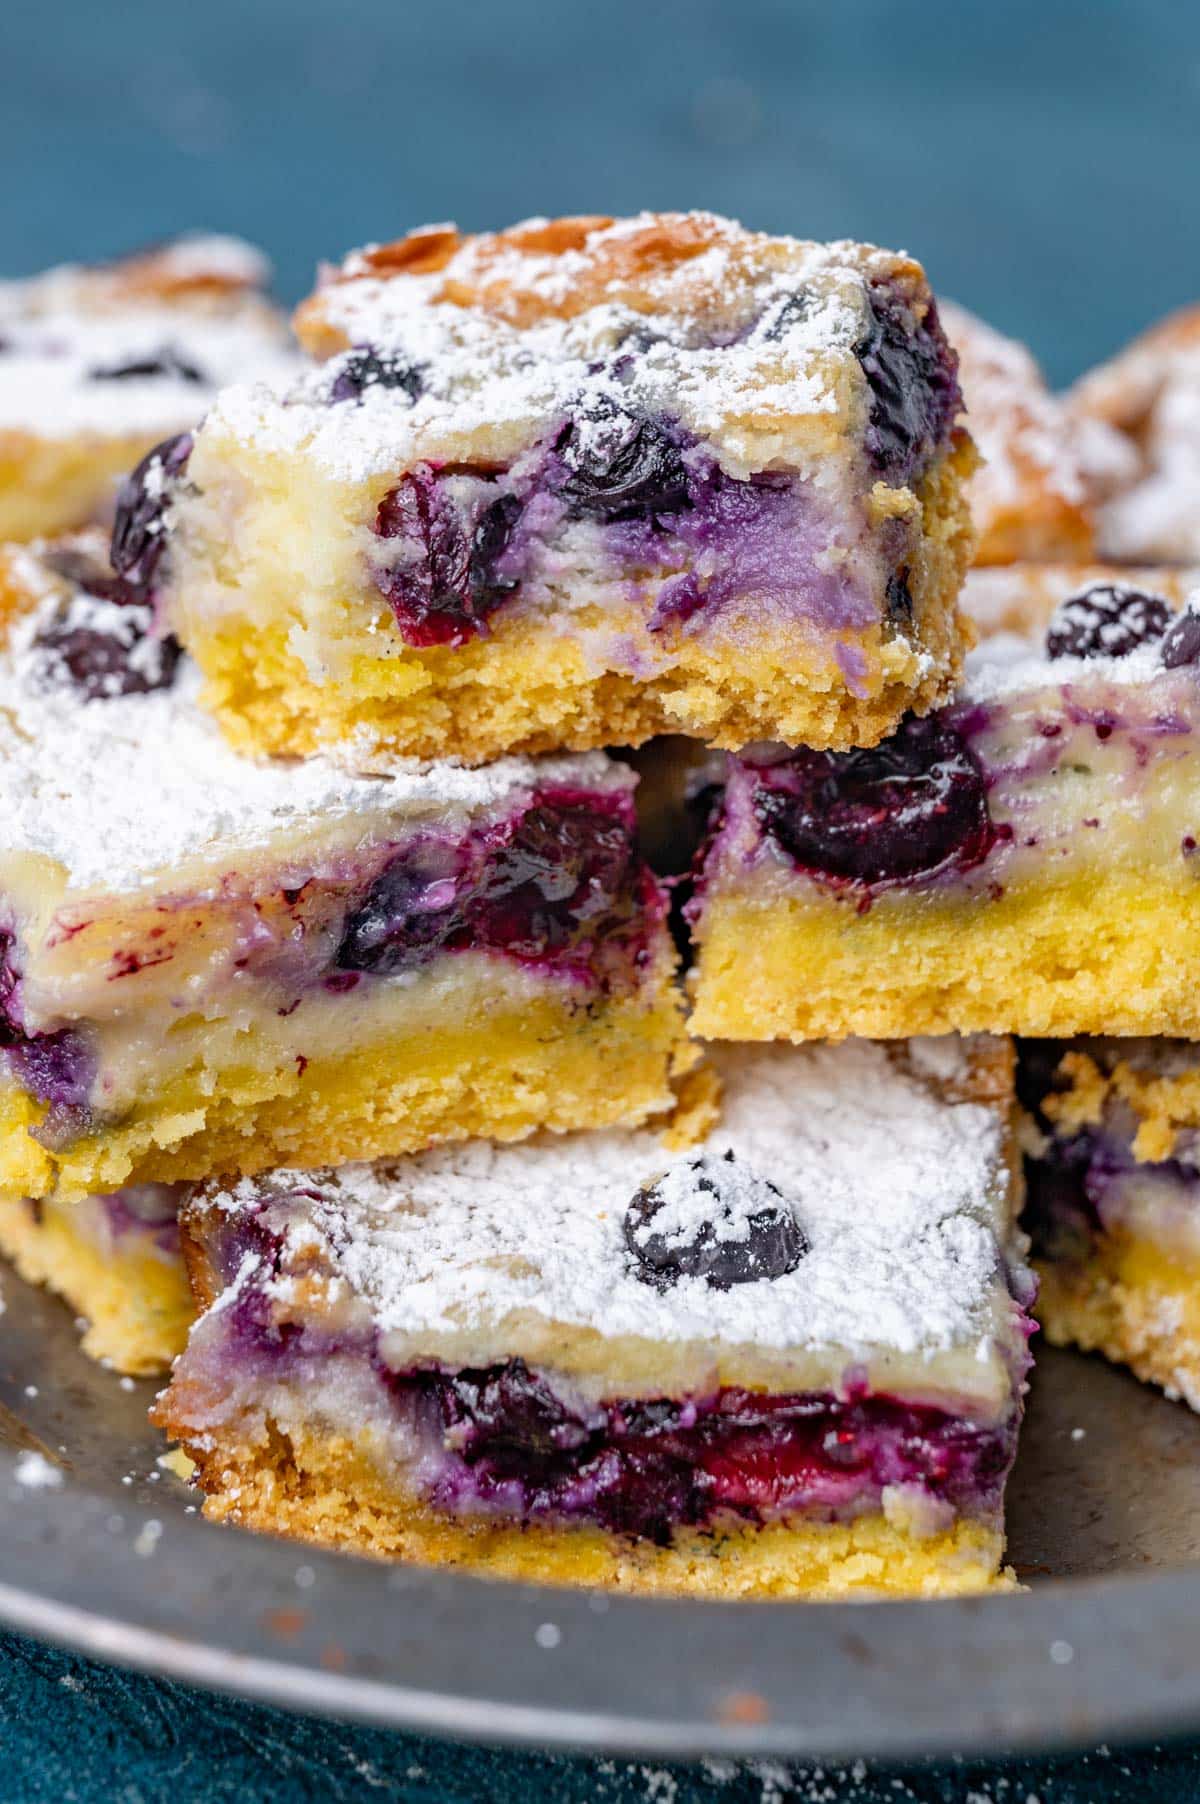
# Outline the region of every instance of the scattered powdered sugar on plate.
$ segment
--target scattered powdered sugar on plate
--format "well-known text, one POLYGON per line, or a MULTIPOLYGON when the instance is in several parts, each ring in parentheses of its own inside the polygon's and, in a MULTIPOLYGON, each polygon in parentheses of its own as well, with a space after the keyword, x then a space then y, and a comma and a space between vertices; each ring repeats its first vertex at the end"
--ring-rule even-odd
MULTIPOLYGON (((422 815, 493 808, 527 793, 540 782, 609 789, 633 784, 632 773, 602 753, 506 759, 476 770, 453 763, 395 762, 384 775, 356 776, 329 758, 257 760, 235 753, 197 703, 200 675, 185 661, 171 689, 86 701, 72 688, 46 685, 43 665, 32 643, 41 610, 20 623, 14 654, 0 669, 0 715, 6 728, 0 754, 0 828, 6 855, 41 854, 62 864, 73 887, 135 888, 179 862, 224 857, 240 848, 263 846, 275 836, 318 827, 359 814, 388 815, 388 827, 422 815)), ((34 588, 38 572, 31 554, 21 561, 34 588)))
MULTIPOLYGON (((478 1141, 377 1167, 350 1165, 337 1173, 275 1174, 270 1194, 302 1188, 307 1216, 295 1222, 296 1249, 326 1243, 336 1269, 367 1303, 380 1330, 409 1336, 505 1322, 520 1312, 614 1336, 794 1349, 839 1348, 849 1360, 878 1349, 929 1355, 950 1348, 972 1349, 1008 1315, 1001 1250, 1012 1252, 1003 1126, 998 1114, 978 1104, 947 1103, 894 1062, 882 1045, 849 1041, 839 1046, 739 1048, 718 1055, 726 1088, 722 1117, 705 1144, 718 1157, 729 1150, 791 1203, 808 1248, 791 1272, 718 1290, 687 1276, 660 1290, 638 1277, 622 1231, 626 1209, 638 1190, 697 1153, 670 1154, 651 1130, 547 1136, 509 1147, 478 1141)), ((264 1194, 254 1180, 243 1180, 214 1200, 227 1210, 256 1205, 264 1194)))
POLYGON ((52 1489, 61 1487, 63 1480, 62 1471, 54 1465, 37 1449, 26 1449, 19 1452, 16 1458, 14 1470, 17 1483, 29 1489, 52 1489))

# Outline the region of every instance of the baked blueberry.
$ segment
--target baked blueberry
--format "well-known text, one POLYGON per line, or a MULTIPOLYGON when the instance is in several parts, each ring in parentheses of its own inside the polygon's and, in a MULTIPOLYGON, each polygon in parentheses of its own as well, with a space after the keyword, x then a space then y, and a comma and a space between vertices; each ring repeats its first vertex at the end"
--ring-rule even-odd
POLYGON ((181 433, 164 441, 150 451, 121 484, 117 497, 110 553, 113 570, 144 591, 149 588, 164 549, 163 519, 171 484, 183 474, 192 451, 192 433, 181 433))
POLYGON ((84 549, 71 545, 49 545, 41 556, 46 568, 70 583, 74 589, 84 591, 90 596, 116 603, 123 606, 140 602, 137 592, 124 578, 115 575, 111 567, 84 549))
POLYGON ((171 378, 195 384, 205 384, 211 379, 196 363, 187 357, 175 346, 166 343, 152 351, 111 364, 94 367, 88 373, 92 381, 115 381, 137 379, 171 378))
POLYGON ((806 319, 812 311, 813 297, 806 289, 799 289, 788 295, 769 313, 760 328, 762 338, 769 342, 780 341, 794 325, 806 319))
POLYGON ((885 603, 888 615, 893 622, 905 625, 912 623, 914 607, 913 600, 909 584, 909 568, 904 566, 889 576, 886 586, 885 603))
POLYGON ((957 377, 957 357, 946 340, 932 299, 919 323, 903 296, 891 285, 876 282, 869 289, 867 329, 854 348, 872 394, 865 444, 869 461, 891 482, 904 482, 919 474, 944 439, 963 403, 957 377))
POLYGON ((145 605, 116 603, 81 594, 66 603, 38 629, 32 648, 37 682, 48 687, 71 686, 87 701, 109 699, 171 687, 182 653, 178 642, 172 636, 153 637, 153 611, 145 605))
POLYGON ((567 427, 557 443, 557 451, 568 472, 561 491, 575 513, 605 520, 644 518, 677 511, 688 505, 688 476, 680 449, 662 425, 605 402, 567 427))
POLYGON ((630 829, 618 814, 607 814, 586 803, 557 802, 552 806, 533 806, 520 817, 506 842, 496 850, 488 875, 471 910, 473 931, 486 943, 522 958, 540 959, 611 929, 630 907, 637 855, 630 829))
POLYGON ((512 577, 499 575, 495 566, 508 547, 521 512, 520 502, 512 495, 501 496, 484 508, 473 527, 469 527, 442 483, 429 470, 410 473, 384 497, 377 514, 375 530, 379 538, 407 540, 406 554, 391 568, 377 570, 375 581, 391 606, 404 639, 412 646, 461 645, 485 631, 488 617, 518 585, 512 577))
POLYGON ((391 353, 379 352, 368 346, 359 346, 347 353, 341 361, 330 392, 331 402, 357 401, 368 388, 403 389, 414 402, 423 391, 424 379, 421 368, 391 353))
POLYGON ((762 772, 754 797, 754 811, 764 831, 802 868, 824 876, 868 884, 890 882, 925 875, 951 862, 961 870, 983 860, 994 841, 984 779, 977 761, 957 731, 943 719, 908 716, 894 734, 875 748, 839 753, 801 750, 762 772))
POLYGON ((344 971, 367 971, 388 975, 416 967, 435 954, 466 923, 459 902, 455 859, 441 848, 415 846, 402 852, 377 876, 361 905, 348 915, 334 964, 344 971))
POLYGON ((662 1290, 684 1277, 700 1277, 714 1289, 726 1290, 737 1284, 778 1278, 795 1269, 810 1247, 793 1211, 778 1189, 729 1150, 722 1157, 705 1152, 672 1166, 661 1178, 637 1191, 626 1212, 622 1231, 638 1278, 662 1290))
POLYGON ((1193 598, 1171 624, 1162 641, 1161 656, 1164 666, 1171 669, 1194 665, 1200 662, 1200 600, 1193 598))
POLYGON ((1170 607, 1161 597, 1121 584, 1094 584, 1058 605, 1046 633, 1046 649, 1051 660, 1066 657, 1125 657, 1144 644, 1162 638, 1172 619, 1170 607))

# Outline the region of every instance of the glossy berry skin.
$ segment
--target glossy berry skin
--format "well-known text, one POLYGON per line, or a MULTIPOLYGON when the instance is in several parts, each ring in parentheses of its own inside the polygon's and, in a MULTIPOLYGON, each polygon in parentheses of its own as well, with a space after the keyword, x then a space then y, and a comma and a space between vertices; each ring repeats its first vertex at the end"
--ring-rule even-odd
POLYGON ((854 349, 870 389, 870 411, 865 446, 869 462, 888 482, 904 483, 919 475, 949 434, 963 401, 957 378, 957 357, 946 339, 932 301, 919 323, 911 315, 900 293, 885 282, 871 284, 867 297, 867 326, 854 349))
POLYGON ((1171 609, 1163 598, 1124 585, 1095 584, 1059 604, 1046 633, 1047 655, 1054 660, 1066 657, 1125 657, 1145 644, 1161 639, 1172 621, 1171 609))
POLYGON ((727 1290, 738 1284, 778 1278, 795 1269, 810 1246, 793 1213, 776 1187, 756 1174, 740 1172, 732 1149, 720 1159, 705 1154, 687 1163, 685 1180, 703 1201, 703 1218, 683 1235, 654 1232, 653 1223, 667 1204, 660 1181, 636 1192, 624 1216, 623 1235, 632 1258, 634 1276, 662 1291, 684 1278, 700 1278, 715 1290, 727 1290), (747 1213, 746 1196, 753 1195, 753 1213, 747 1213))
POLYGON ((368 388, 402 389, 414 402, 423 391, 424 381, 422 369, 391 354, 378 352, 367 346, 356 347, 342 359, 330 392, 330 399, 334 404, 359 400, 368 388))
POLYGON ((209 379, 204 371, 175 347, 169 344, 165 344, 150 352, 112 365, 95 367, 87 373, 92 381, 116 381, 140 379, 170 378, 198 385, 205 384, 209 379))
POLYGON ((1162 664, 1169 669, 1188 667, 1200 664, 1200 610, 1190 604, 1173 621, 1163 639, 1161 647, 1162 664))
POLYGON ((822 1393, 775 1395, 726 1387, 706 1398, 618 1398, 593 1405, 557 1396, 544 1378, 518 1357, 500 1365, 447 1371, 432 1366, 404 1373, 379 1370, 401 1409, 449 1452, 430 1486, 434 1507, 537 1520, 590 1522, 614 1533, 667 1547, 678 1529, 697 1524, 770 1520, 811 1499, 814 1482, 825 1495, 844 1495, 847 1481, 914 1484, 971 1508, 996 1495, 1012 1457, 1011 1429, 981 1429, 934 1407, 874 1396, 841 1399, 822 1393))
POLYGON ((752 803, 760 827, 801 869, 822 877, 870 886, 919 878, 950 864, 964 870, 984 859, 997 837, 991 825, 984 777, 962 737, 943 719, 909 717, 878 747, 847 752, 799 751, 760 772, 752 803))
POLYGON ((561 436, 556 447, 567 474, 560 491, 574 513, 605 521, 653 517, 678 511, 689 504, 688 473, 679 447, 660 425, 610 404, 589 418, 571 424, 561 436))
POLYGON ((494 567, 507 548, 522 511, 517 497, 503 494, 484 508, 472 528, 467 525, 455 503, 431 471, 415 471, 405 475, 380 503, 375 524, 376 535, 385 540, 404 539, 414 553, 402 565, 376 571, 375 582, 388 601, 404 640, 411 646, 462 645, 486 632, 489 615, 516 589, 516 580, 498 575, 494 567))
POLYGON ((349 913, 335 960, 336 969, 389 975, 418 967, 441 950, 493 950, 536 965, 587 962, 593 946, 610 943, 616 953, 636 928, 644 878, 631 826, 618 811, 568 797, 537 802, 512 822, 460 847, 415 846, 399 853, 377 878, 361 903, 349 913))
POLYGON ((117 498, 110 552, 113 570, 143 594, 149 591, 164 550, 163 519, 171 484, 182 476, 190 457, 193 441, 191 433, 181 433, 164 441, 149 452, 122 483, 117 498))

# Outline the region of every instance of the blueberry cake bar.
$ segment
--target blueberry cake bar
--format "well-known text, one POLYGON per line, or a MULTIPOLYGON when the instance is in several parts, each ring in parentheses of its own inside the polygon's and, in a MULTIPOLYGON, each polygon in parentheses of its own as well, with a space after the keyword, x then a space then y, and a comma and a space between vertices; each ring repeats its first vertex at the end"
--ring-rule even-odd
POLYGON ((1013 1222, 1012 1052, 1009 1042, 724 1049, 724 1102, 717 1125, 538 1138, 513 1148, 477 1142, 375 1167, 285 1171, 202 1188, 183 1210, 185 1250, 202 1314, 155 1415, 196 1463, 209 1516, 378 1555, 469 1565, 503 1577, 719 1596, 945 1595, 1004 1585, 1002 1504, 1026 1387, 1031 1284, 1013 1222))
POLYGON ((146 1183, 69 1204, 53 1198, 0 1201, 0 1251, 27 1281, 44 1285, 62 1297, 84 1325, 83 1351, 123 1373, 138 1375, 164 1373, 183 1348, 194 1308, 181 1251, 177 1217, 181 1193, 180 1186, 146 1183))
POLYGON ((198 675, 170 638, 156 637, 146 598, 77 545, 12 551, 0 563, 0 612, 11 641, 0 671, 0 949, 0 1197, 73 1200, 139 1183, 410 1150, 444 1138, 639 1121, 669 1102, 672 1061, 687 1062, 663 892, 638 853, 630 771, 603 755, 507 760, 482 770, 397 764, 386 774, 354 776, 328 760, 257 762, 234 753, 194 701, 198 675))
POLYGON ((1040 368, 1025 346, 1001 334, 961 307, 940 303, 942 324, 959 357, 959 376, 968 422, 983 461, 968 486, 970 505, 979 540, 975 563, 988 567, 1023 561, 1080 562, 1092 556, 1095 544, 1097 500, 1131 471, 1131 452, 1121 435, 1103 421, 1075 418, 1063 400, 1049 392, 1040 368))
POLYGON ((912 716, 877 749, 837 753, 764 747, 730 763, 690 913, 698 945, 693 1029, 703 1036, 751 1039, 985 1031, 1047 1036, 1080 1033, 1200 1035, 1200 613, 1133 588, 1100 583, 1063 602, 1041 639, 997 635, 972 655, 963 687, 953 704, 922 719, 912 716))
POLYGON ((1200 1060, 1195 1044, 1178 1040, 1098 1039, 1071 1042, 1029 1041, 1022 1044, 1019 1086, 1030 1116, 1026 1219, 1040 1276, 1038 1315, 1050 1341, 1097 1350, 1200 1410, 1200 1060))
POLYGON ((950 693, 964 640, 955 602, 971 546, 963 485, 975 453, 961 427, 955 365, 922 270, 911 259, 853 243, 821 245, 753 232, 707 213, 538 221, 474 238, 440 227, 352 254, 299 310, 296 330, 315 362, 283 395, 239 384, 221 396, 168 485, 166 596, 171 623, 208 678, 208 699, 236 744, 290 754, 351 740, 362 757, 377 749, 481 761, 507 752, 593 748, 675 731, 733 747, 767 736, 822 746, 875 742, 909 706, 925 709, 950 693))
POLYGON ((284 320, 264 297, 268 269, 260 254, 235 239, 194 237, 100 267, 66 266, 26 280, 0 283, 0 540, 26 539, 81 527, 108 512, 119 478, 161 439, 195 425, 221 386, 237 380, 280 379, 296 362, 284 320))
POLYGON ((1200 489, 1200 306, 1176 312, 1140 337, 1109 363, 1089 373, 1077 385, 1070 398, 1077 421, 1087 430, 1097 423, 1119 435, 1126 449, 1127 466, 1100 513, 1099 536, 1101 554, 1123 562, 1187 562, 1200 559, 1200 517, 1196 499, 1200 489))

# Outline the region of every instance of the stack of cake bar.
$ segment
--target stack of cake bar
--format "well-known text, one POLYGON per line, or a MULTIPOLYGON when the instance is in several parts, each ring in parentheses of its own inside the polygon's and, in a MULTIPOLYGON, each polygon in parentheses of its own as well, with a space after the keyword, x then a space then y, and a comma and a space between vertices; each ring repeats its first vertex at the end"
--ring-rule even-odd
POLYGON ((968 396, 993 444, 990 488, 966 428, 957 362, 919 264, 867 246, 767 237, 705 213, 535 221, 486 237, 436 227, 350 255, 297 311, 295 353, 227 245, 174 247, 105 272, 56 272, 0 298, 28 335, 9 388, 0 358, 0 434, 23 432, 31 467, 0 471, 0 516, 23 542, 0 553, 0 1248, 86 1319, 85 1350, 126 1373, 172 1372, 153 1417, 185 1452, 210 1517, 371 1553, 534 1579, 717 1596, 945 1595, 1005 1585, 1003 1503, 1027 1387, 1034 1287, 1020 1215, 1023 1135, 1048 1326, 1200 1399, 1200 1252, 1187 1241, 1200 1147, 1200 1062, 1148 1035, 1198 1036, 1200 627, 1181 576, 1096 569, 1095 517, 1141 477, 1132 428, 1046 394, 1025 354, 957 313, 968 396), (253 307, 259 354, 184 413, 183 300, 157 292, 147 328, 128 298, 167 270, 198 282, 208 308, 253 307), (39 309, 53 301, 71 362, 38 414, 39 309), (121 314, 123 373, 93 360, 94 309, 121 314), (141 453, 100 532, 116 442, 141 453), (985 553, 1039 560, 967 572, 978 532, 985 553), (54 433, 101 410, 103 443, 54 433), (174 437, 137 442, 158 404, 174 437))

